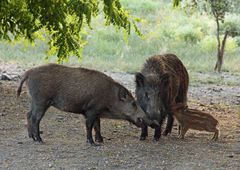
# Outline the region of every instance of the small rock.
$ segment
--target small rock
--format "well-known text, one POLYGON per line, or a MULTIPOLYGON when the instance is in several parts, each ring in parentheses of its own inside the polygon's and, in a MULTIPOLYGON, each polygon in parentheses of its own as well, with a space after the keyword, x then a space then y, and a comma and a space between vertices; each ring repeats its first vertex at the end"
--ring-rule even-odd
POLYGON ((0 116, 5 116, 7 114, 5 113, 0 113, 0 116))
POLYGON ((233 155, 227 155, 227 157, 232 158, 235 156, 233 155))
POLYGON ((48 166, 50 168, 54 167, 53 166, 53 164, 49 163, 48 166))
POLYGON ((64 121, 64 117, 62 116, 58 116, 56 119, 56 121, 60 122, 64 121))
POLYGON ((5 80, 10 81, 11 80, 10 76, 9 76, 5 74, 4 74, 0 76, 0 80, 5 80))
POLYGON ((235 154, 239 154, 240 156, 240 151, 236 151, 235 154))
POLYGON ((212 101, 210 101, 210 105, 214 105, 214 102, 212 101))

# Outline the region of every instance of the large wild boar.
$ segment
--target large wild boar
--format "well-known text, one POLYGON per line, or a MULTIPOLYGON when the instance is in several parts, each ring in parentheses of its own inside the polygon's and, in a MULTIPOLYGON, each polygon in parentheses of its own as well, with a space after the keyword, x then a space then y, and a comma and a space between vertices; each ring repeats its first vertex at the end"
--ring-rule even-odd
POLYGON ((42 142, 39 131, 39 125, 42 118, 49 107, 53 106, 63 111, 81 114, 85 115, 86 122, 87 140, 90 144, 95 145, 92 136, 92 129, 93 127, 96 133, 95 140, 99 142, 104 142, 100 130, 100 118, 122 119, 127 120, 140 127, 147 125, 155 125, 147 117, 145 113, 137 103, 129 91, 124 87, 106 75, 98 71, 81 68, 75 68, 54 64, 47 64, 49 65, 40 66, 29 70, 24 74, 17 91, 17 96, 20 96, 23 83, 26 82, 31 99, 31 110, 27 113, 28 129, 29 137, 36 141, 42 142))
POLYGON ((179 138, 183 139, 188 129, 191 129, 203 131, 204 130, 210 132, 214 132, 214 136, 213 136, 212 140, 217 140, 219 135, 219 130, 217 127, 219 124, 217 120, 211 115, 205 112, 195 109, 189 109, 186 105, 181 103, 178 103, 173 106, 172 107, 172 111, 175 118, 176 118, 180 125, 180 131, 179 138))
MULTIPOLYGON (((153 120, 157 120, 160 125, 155 129, 154 140, 159 140, 161 133, 161 126, 166 116, 168 116, 167 125, 163 135, 166 135, 171 132, 174 121, 170 106, 175 103, 187 103, 187 94, 189 83, 189 78, 188 73, 185 67, 181 61, 176 55, 172 54, 166 54, 164 55, 156 55, 149 58, 146 62, 140 73, 136 73, 136 92, 137 100, 141 107, 149 116, 153 120)), ((142 128, 140 140, 145 140, 148 134, 147 126, 142 128)))

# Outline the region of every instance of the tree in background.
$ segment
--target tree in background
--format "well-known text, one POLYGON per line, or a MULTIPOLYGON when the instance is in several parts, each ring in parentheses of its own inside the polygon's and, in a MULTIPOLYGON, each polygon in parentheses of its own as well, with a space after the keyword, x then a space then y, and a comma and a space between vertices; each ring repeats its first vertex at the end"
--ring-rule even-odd
MULTIPOLYGON (((206 4, 210 4, 210 10, 215 20, 217 28, 216 32, 217 44, 217 61, 214 68, 215 71, 221 72, 223 61, 225 47, 227 39, 228 36, 232 36, 232 37, 240 35, 239 21, 240 21, 237 17, 235 19, 226 21, 226 16, 228 12, 239 13, 239 2, 232 0, 204 0, 200 1, 192 0, 193 1, 190 1, 191 5, 196 6, 200 6, 201 2, 204 2, 204 10, 207 10, 206 4)), ((174 6, 179 6, 182 0, 174 0, 173 3, 174 6)), ((188 2, 185 3, 189 3, 189 1, 188 2)))
POLYGON ((91 28, 90 24, 92 17, 96 17, 99 13, 103 11, 106 25, 113 24, 117 29, 123 28, 129 35, 133 27, 136 33, 140 35, 140 33, 135 23, 137 19, 130 16, 127 11, 122 8, 119 0, 0 0, 0 40, 3 39, 12 41, 21 38, 27 39, 33 42, 37 37, 42 29, 46 35, 49 46, 49 50, 51 54, 57 53, 58 60, 61 61, 68 58, 71 55, 81 56, 81 50, 86 43, 84 39, 84 34, 81 32, 83 28, 87 26, 91 28))
POLYGON ((220 22, 224 23, 225 15, 227 11, 228 13, 229 7, 229 5, 227 1, 225 0, 210 0, 211 9, 213 16, 214 16, 217 27, 217 35, 216 33, 217 39, 217 44, 218 42, 217 49, 217 62, 216 62, 214 70, 220 72, 222 67, 223 61, 224 51, 227 38, 228 34, 229 34, 229 30, 225 30, 224 32, 224 36, 221 42, 220 33, 220 22))

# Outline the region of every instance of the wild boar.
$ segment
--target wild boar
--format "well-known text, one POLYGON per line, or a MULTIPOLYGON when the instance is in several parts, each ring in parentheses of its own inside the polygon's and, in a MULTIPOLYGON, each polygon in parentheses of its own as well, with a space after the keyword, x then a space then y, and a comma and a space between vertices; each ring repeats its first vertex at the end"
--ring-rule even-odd
POLYGON ((140 127, 147 125, 157 125, 152 122, 141 108, 136 102, 131 93, 124 87, 103 73, 97 71, 79 67, 75 68, 54 64, 48 64, 31 69, 25 72, 18 88, 17 92, 17 96, 20 96, 23 83, 26 82, 31 99, 31 108, 27 115, 29 137, 36 141, 42 142, 39 131, 39 125, 42 118, 49 107, 52 106, 63 111, 75 113, 84 115, 86 120, 87 142, 94 145, 94 142, 92 136, 92 129, 93 127, 96 133, 95 140, 99 142, 104 142, 100 130, 100 118, 122 119, 131 122, 137 126, 140 127))
POLYGON ((205 112, 199 110, 193 109, 189 109, 185 104, 181 103, 178 103, 173 106, 172 107, 172 111, 174 116, 177 120, 179 122, 180 128, 180 133, 179 138, 183 139, 188 129, 191 129, 203 131, 204 130, 210 132, 215 132, 213 137, 212 140, 217 140, 219 136, 219 130, 217 127, 219 124, 217 120, 211 115, 205 112))
MULTIPOLYGON (((189 78, 188 73, 185 67, 181 61, 176 55, 172 54, 166 54, 164 55, 156 55, 149 58, 144 65, 141 72, 136 73, 135 77, 136 85, 136 91, 137 100, 141 107, 149 116, 153 120, 157 120, 160 125, 155 129, 154 140, 158 141, 161 135, 161 126, 166 116, 168 116, 167 125, 163 135, 166 135, 171 132, 173 124, 174 119, 171 110, 170 106, 175 103, 187 103, 187 94, 189 83, 189 78)), ((148 131, 147 126, 143 126, 140 140, 145 140, 148 135, 148 131)))

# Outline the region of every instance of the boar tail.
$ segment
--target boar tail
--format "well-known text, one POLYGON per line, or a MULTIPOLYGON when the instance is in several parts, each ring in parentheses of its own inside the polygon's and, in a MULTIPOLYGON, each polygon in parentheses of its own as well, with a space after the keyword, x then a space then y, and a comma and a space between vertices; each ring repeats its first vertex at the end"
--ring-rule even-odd
POLYGON ((23 83, 28 79, 29 71, 25 72, 21 80, 17 90, 17 99, 20 95, 22 90, 23 83))

